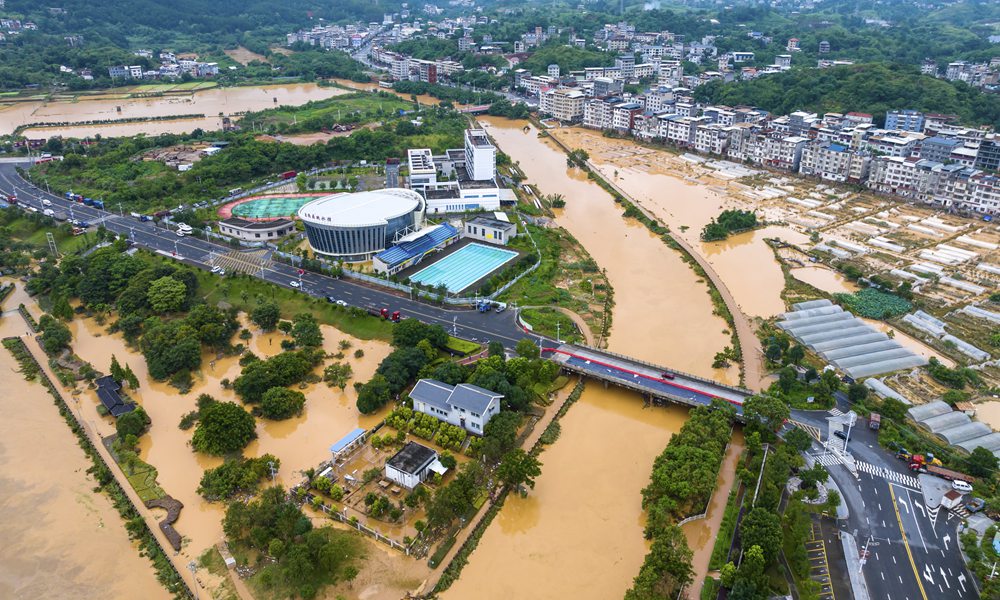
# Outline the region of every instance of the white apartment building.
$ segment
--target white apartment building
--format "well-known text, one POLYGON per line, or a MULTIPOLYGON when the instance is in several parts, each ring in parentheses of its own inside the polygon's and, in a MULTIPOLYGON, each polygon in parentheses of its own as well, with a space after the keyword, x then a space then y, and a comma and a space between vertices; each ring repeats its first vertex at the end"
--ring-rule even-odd
POLYGON ((915 151, 919 143, 925 136, 922 134, 911 133, 906 135, 901 135, 894 133, 888 133, 881 135, 873 135, 868 139, 867 144, 874 150, 883 155, 895 157, 908 157, 915 151))
POLYGON ((637 102, 624 102, 614 106, 612 121, 612 127, 619 131, 626 132, 631 131, 633 125, 633 121, 636 115, 641 115, 643 110, 642 105, 637 102))
POLYGON ((642 98, 645 110, 650 112, 657 113, 672 108, 675 100, 675 95, 671 87, 660 87, 658 88, 649 90, 642 98))
POLYGON ((695 127, 695 134, 694 149, 699 152, 709 154, 724 155, 728 146, 729 134, 726 127, 714 124, 702 124, 695 127))
POLYGON ((607 129, 611 128, 613 121, 613 104, 601 99, 591 99, 585 103, 583 121, 584 126, 597 129, 607 129))
POLYGON ((539 111, 563 122, 572 122, 583 119, 585 96, 580 90, 563 88, 552 88, 539 93, 539 111))
POLYGON ((683 64, 677 60, 664 60, 660 62, 658 76, 658 85, 662 86, 673 87, 679 85, 683 78, 683 64))
POLYGON ((828 181, 841 182, 861 182, 867 175, 871 160, 869 156, 860 152, 854 151, 842 144, 830 142, 813 142, 803 147, 799 168, 799 173, 807 176, 814 176, 828 181))
POLYGON ((466 158, 465 165, 467 173, 472 180, 479 181, 494 180, 496 173, 496 149, 489 139, 485 131, 481 129, 470 129, 465 131, 465 145, 464 149, 466 158))

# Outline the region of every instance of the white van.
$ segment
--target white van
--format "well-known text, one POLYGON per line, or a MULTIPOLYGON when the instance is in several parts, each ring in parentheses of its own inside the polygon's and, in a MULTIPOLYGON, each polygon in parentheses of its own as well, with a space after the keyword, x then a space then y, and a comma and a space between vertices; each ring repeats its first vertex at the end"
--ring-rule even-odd
POLYGON ((43 215, 50 217, 54 217, 55 213, 52 209, 47 209, 43 211, 43 215))
POLYGON ((52 206, 52 202, 50 200, 46 199, 42 199, 41 202, 44 207, 48 207, 52 206))

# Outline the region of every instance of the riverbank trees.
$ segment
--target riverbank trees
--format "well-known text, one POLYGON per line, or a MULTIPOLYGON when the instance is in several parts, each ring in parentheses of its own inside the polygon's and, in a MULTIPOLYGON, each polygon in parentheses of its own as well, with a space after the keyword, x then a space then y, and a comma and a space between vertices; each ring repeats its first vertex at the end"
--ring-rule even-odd
POLYGON ((664 451, 655 459, 649 485, 642 490, 642 506, 649 512, 644 536, 652 541, 652 547, 625 598, 629 600, 643 600, 657 598, 673 598, 692 578, 691 564, 692 553, 681 530, 676 524, 679 520, 704 511, 715 488, 718 474, 732 429, 733 409, 718 401, 710 407, 699 407, 692 410, 689 419, 671 439, 664 451))

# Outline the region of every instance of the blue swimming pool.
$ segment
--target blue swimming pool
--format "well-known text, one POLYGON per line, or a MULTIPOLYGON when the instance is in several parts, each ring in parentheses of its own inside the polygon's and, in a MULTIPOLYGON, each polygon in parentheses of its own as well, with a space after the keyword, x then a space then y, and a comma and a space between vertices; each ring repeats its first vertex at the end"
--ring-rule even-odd
POLYGON ((410 277, 411 281, 432 286, 444 284, 451 293, 460 292, 478 280, 488 275, 506 263, 517 257, 517 252, 496 247, 473 243, 460 249, 414 274, 410 277))

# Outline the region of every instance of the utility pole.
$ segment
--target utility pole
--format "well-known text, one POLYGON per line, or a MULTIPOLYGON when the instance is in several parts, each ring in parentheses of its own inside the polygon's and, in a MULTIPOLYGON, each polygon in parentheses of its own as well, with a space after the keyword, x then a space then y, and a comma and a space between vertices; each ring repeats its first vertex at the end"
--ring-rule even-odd
POLYGON ((763 471, 765 467, 769 447, 768 443, 763 445, 764 453, 761 469, 759 474, 757 483, 755 489, 754 496, 751 505, 752 506, 755 504, 762 478, 763 471))
POLYGON ((123 211, 122 204, 119 202, 118 204, 120 216, 123 217, 123 211))
POLYGON ((560 343, 561 343, 560 324, 557 320, 557 336, 556 341, 560 343))
POLYGON ((457 336, 457 316, 453 316, 453 336, 457 336))
POLYGON ((272 483, 275 479, 276 470, 275 469, 275 465, 273 461, 268 461, 268 464, 272 481, 272 483))

